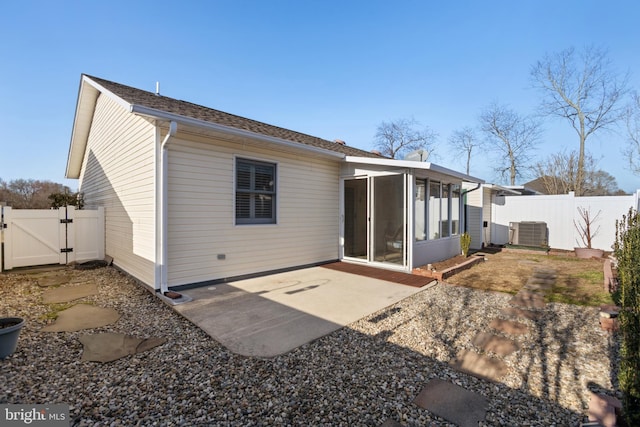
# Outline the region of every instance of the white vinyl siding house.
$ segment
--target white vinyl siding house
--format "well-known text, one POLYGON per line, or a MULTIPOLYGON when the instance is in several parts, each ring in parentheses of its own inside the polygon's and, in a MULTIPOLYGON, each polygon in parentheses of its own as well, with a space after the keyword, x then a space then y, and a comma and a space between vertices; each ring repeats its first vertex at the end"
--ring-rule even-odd
POLYGON ((171 287, 210 283, 343 259, 405 271, 426 263, 445 259, 459 253, 460 197, 456 190, 462 181, 475 179, 427 162, 398 161, 334 142, 89 76, 82 75, 67 165, 66 177, 79 179, 79 191, 83 192, 88 206, 105 206, 106 230, 106 254, 112 257, 114 264, 150 287, 164 293, 171 287), (444 197, 426 211, 422 227, 437 215, 438 232, 423 242, 414 239, 414 196, 417 180, 440 185, 444 197))
POLYGON ((116 265, 149 285, 154 282, 155 245, 154 233, 155 227, 155 215, 154 211, 155 197, 155 157, 154 146, 148 142, 154 140, 155 127, 145 119, 131 114, 122 106, 110 97, 100 95, 97 100, 87 144, 87 150, 79 180, 79 190, 84 193, 86 206, 90 208, 101 206, 105 208, 105 253, 113 257, 116 265))
POLYGON ((339 195, 339 166, 338 162, 289 153, 281 153, 263 149, 244 147, 240 144, 218 140, 206 142, 187 141, 179 136, 171 143, 169 157, 169 267, 169 281, 172 286, 226 278, 338 259, 339 195), (234 167, 236 158, 255 160, 276 165, 276 196, 277 224, 236 224, 234 208, 235 198, 234 167))

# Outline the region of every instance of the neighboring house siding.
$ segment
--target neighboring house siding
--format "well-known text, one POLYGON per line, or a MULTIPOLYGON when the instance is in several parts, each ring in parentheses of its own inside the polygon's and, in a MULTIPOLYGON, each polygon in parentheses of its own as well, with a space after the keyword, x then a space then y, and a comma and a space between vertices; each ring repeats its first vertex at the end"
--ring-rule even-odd
MULTIPOLYGON (((469 192, 466 194, 467 230, 471 238, 471 249, 480 249, 483 241, 482 224, 483 219, 482 217, 483 213, 482 208, 482 195, 483 189, 482 187, 469 192)), ((477 186, 475 184, 471 185, 466 184, 462 187, 466 190, 471 190, 477 186)))
POLYGON ((488 188, 484 188, 482 191, 482 221, 487 222, 487 226, 482 228, 482 239, 485 246, 487 246, 493 243, 496 243, 493 238, 494 229, 495 225, 493 222, 493 207, 492 205, 495 192, 488 188))
POLYGON ((105 253, 114 258, 114 264, 150 286, 154 285, 155 233, 154 204, 155 197, 154 170, 154 151, 155 129, 153 125, 140 117, 134 115, 105 95, 100 95, 97 102, 80 177, 79 189, 84 195, 87 207, 105 206, 105 253))
POLYGON ((339 212, 339 163, 294 153, 253 148, 249 145, 229 143, 217 140, 187 141, 178 136, 169 144, 169 285, 173 286, 232 277, 330 260, 338 258, 339 212), (234 179, 235 156, 277 164, 277 225, 235 225, 234 202, 235 198, 234 179), (218 259, 219 254, 226 259, 218 259))
POLYGON ((482 221, 487 223, 487 227, 482 227, 482 233, 484 245, 487 246, 492 243, 494 243, 492 236, 494 225, 492 217, 492 200, 495 194, 492 190, 487 188, 483 188, 482 207, 482 221))

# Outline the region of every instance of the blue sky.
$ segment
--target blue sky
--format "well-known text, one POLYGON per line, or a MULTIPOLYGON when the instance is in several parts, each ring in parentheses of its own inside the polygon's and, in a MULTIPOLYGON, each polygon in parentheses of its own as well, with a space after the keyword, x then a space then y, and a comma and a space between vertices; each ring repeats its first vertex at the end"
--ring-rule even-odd
MULTIPOLYGON (((608 49, 611 62, 620 73, 630 72, 630 86, 640 91, 640 4, 636 1, 446 1, 173 1, 26 1, 2 3, 3 22, 0 28, 0 126, 1 132, 0 177, 6 181, 18 178, 50 179, 77 188, 76 181, 63 179, 81 72, 151 91, 159 80, 162 94, 331 140, 341 139, 358 148, 372 150, 374 134, 380 122, 411 117, 439 133, 436 163, 462 171, 465 165, 449 152, 446 141, 453 130, 475 125, 481 109, 494 101, 507 104, 521 114, 535 113, 541 97, 530 85, 529 72, 532 65, 547 53, 593 44, 608 49)), ((621 189, 632 191, 640 187, 640 178, 626 170, 621 152, 625 138, 622 130, 599 134, 587 141, 587 148, 599 161, 599 167, 615 176, 621 189)), ((577 137, 567 122, 549 118, 536 157, 542 158, 555 151, 578 149, 577 137)), ((496 183, 489 155, 479 152, 471 165, 471 174, 496 183)))

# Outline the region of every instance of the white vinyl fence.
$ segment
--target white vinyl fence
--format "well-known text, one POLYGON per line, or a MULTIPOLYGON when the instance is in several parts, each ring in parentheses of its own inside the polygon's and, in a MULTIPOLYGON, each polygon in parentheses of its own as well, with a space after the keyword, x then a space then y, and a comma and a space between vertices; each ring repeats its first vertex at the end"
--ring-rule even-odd
POLYGON ((492 237, 491 242, 497 244, 505 244, 510 242, 509 225, 513 222, 535 221, 546 222, 548 230, 548 243, 551 248, 571 250, 575 247, 584 246, 573 222, 581 223, 581 218, 577 208, 583 208, 589 210, 592 217, 600 213, 598 218, 593 224, 592 237, 592 247, 610 252, 615 241, 615 222, 628 213, 630 208, 639 209, 640 189, 634 195, 619 196, 575 197, 573 191, 566 195, 510 196, 494 196, 492 203, 492 237), (599 228, 597 234, 593 238, 593 232, 599 228))
POLYGON ((0 232, 2 247, 0 251, 0 271, 20 267, 51 264, 64 264, 104 258, 104 209, 100 208, 96 210, 77 210, 72 205, 66 208, 54 209, 13 209, 9 207, 1 207, 0 232))

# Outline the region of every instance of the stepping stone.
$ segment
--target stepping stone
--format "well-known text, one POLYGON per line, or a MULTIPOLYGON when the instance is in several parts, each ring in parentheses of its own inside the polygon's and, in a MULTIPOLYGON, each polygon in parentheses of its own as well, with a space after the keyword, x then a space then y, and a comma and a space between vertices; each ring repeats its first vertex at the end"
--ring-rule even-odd
POLYGON ((620 415, 622 407, 621 402, 616 398, 609 396, 600 394, 596 394, 592 392, 589 403, 588 412, 588 418, 590 422, 596 422, 605 427, 615 427, 617 424, 617 416, 620 415))
POLYGON ((530 292, 543 294, 551 290, 552 286, 533 283, 528 283, 524 285, 523 289, 530 292))
POLYGON ((513 307, 509 307, 502 309, 501 314, 508 316, 517 317, 534 321, 541 317, 542 313, 513 307))
POLYGON ((55 323, 42 328, 41 331, 46 332, 72 332, 87 329, 92 329, 108 325, 114 323, 120 318, 120 314, 112 308, 105 308, 84 304, 77 304, 64 311, 59 312, 58 317, 55 323))
POLYGON ((42 277, 38 277, 37 282, 38 286, 43 287, 57 286, 69 283, 71 279, 71 277, 65 274, 63 275, 59 275, 49 275, 42 277))
POLYGON ((78 299, 97 294, 97 285, 91 283, 82 285, 62 287, 48 290, 43 293, 43 303, 47 304, 69 302, 78 299))
POLYGON ((474 337, 472 341, 473 345, 484 351, 492 352, 501 356, 506 356, 520 349, 518 344, 512 340, 507 338, 488 333, 481 332, 474 337))
POLYGON ((551 289, 556 280, 542 280, 534 278, 529 278, 527 282, 524 287, 525 289, 529 289, 547 291, 551 289))
POLYGON ((79 340, 84 346, 83 352, 81 360, 85 361, 108 362, 116 360, 126 356, 143 352, 163 344, 167 341, 165 338, 153 338, 143 339, 116 333, 99 333, 101 334, 80 335, 79 340))
POLYGON ((528 333, 529 329, 527 325, 522 323, 508 320, 497 319, 493 319, 489 326, 492 328, 510 335, 522 335, 528 333))
POLYGON ((553 285, 554 282, 555 284, 556 279, 554 278, 539 277, 534 275, 528 279, 528 282, 539 284, 553 285))
POLYGON ((555 281, 556 279, 556 275, 554 274, 546 273, 534 272, 532 276, 533 279, 544 281, 555 281))
POLYGON ((479 422, 485 420, 488 401, 482 395, 467 390, 451 383, 438 379, 431 379, 414 400, 416 405, 433 413, 440 417, 461 427, 477 427, 479 422))
POLYGON ((534 276, 551 278, 555 278, 556 276, 556 271, 552 269, 540 268, 535 268, 534 271, 534 276))
POLYGON ((531 308, 540 309, 545 307, 544 297, 537 293, 529 292, 520 290, 509 302, 509 304, 526 308, 531 308))
POLYGON ((502 360, 492 357, 482 355, 470 350, 461 350, 458 354, 455 360, 450 361, 449 364, 453 368, 480 378, 492 381, 499 381, 508 372, 508 367, 502 360))
POLYGON ((395 420, 389 418, 383 422, 379 427, 402 427, 402 424, 401 424, 395 420))

